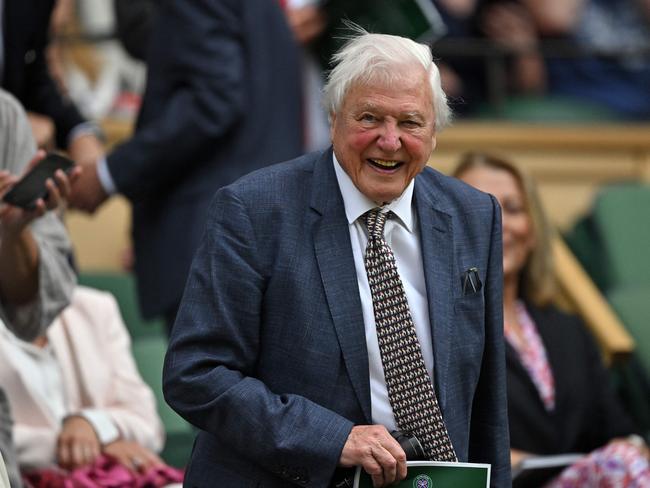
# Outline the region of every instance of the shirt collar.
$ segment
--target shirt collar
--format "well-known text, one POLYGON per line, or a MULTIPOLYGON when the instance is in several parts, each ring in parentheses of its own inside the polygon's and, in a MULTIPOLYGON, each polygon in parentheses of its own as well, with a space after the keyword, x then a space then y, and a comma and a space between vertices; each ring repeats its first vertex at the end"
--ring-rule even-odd
MULTIPOLYGON (((368 211, 377 207, 376 203, 359 191, 349 176, 342 167, 338 161, 334 153, 332 153, 334 167, 338 183, 343 199, 346 216, 349 224, 353 224, 357 219, 368 211)), ((414 185, 414 180, 412 180, 400 196, 382 208, 392 211, 398 218, 407 230, 411 233, 413 232, 414 211, 412 207, 412 201, 414 185)))

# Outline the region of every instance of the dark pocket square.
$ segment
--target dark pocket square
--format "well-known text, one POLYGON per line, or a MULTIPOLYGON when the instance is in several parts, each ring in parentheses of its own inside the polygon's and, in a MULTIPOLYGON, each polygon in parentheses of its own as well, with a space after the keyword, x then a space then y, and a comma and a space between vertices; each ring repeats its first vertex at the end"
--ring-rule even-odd
POLYGON ((468 295, 476 293, 480 291, 482 287, 482 284, 480 279, 479 274, 478 268, 472 266, 463 273, 461 278, 463 295, 468 295))

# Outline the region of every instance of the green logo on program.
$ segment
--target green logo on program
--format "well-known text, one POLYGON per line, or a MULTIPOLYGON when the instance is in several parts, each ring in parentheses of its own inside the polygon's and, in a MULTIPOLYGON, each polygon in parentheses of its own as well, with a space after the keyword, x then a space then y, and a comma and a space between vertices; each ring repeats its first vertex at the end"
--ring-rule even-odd
POLYGON ((413 488, 433 488, 433 482, 431 478, 425 474, 421 474, 417 476, 416 477, 413 482, 413 488))

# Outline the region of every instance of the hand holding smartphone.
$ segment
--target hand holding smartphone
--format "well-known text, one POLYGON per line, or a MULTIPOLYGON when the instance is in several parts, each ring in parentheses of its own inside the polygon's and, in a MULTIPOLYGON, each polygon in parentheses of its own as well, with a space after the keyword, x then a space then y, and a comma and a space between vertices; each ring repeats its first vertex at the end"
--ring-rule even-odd
POLYGON ((46 199, 48 195, 48 191, 45 183, 49 177, 54 179, 54 175, 59 168, 67 173, 71 172, 75 165, 73 161, 63 156, 53 153, 48 153, 45 158, 38 163, 29 171, 13 186, 11 190, 4 195, 3 201, 11 205, 19 207, 28 210, 35 208, 36 201, 40 198, 46 199))

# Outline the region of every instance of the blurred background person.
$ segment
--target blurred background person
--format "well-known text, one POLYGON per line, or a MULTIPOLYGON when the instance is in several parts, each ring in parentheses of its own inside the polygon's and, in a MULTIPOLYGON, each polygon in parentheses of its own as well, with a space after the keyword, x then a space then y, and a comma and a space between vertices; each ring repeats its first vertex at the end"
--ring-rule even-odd
POLYGON ((432 0, 439 10, 448 28, 447 35, 432 45, 434 53, 441 57, 447 67, 442 80, 455 100, 456 112, 462 115, 550 121, 606 119, 645 120, 650 119, 650 103, 646 95, 650 80, 650 3, 646 0, 556 0, 541 2, 534 0, 432 0))
POLYGON ((546 74, 544 60, 540 51, 539 36, 531 14, 525 6, 514 0, 432 0, 440 12, 448 30, 443 38, 433 43, 432 50, 441 56, 443 64, 443 84, 449 91, 455 111, 462 116, 480 115, 490 103, 502 101, 507 96, 544 94, 546 89, 546 74))
MULTIPOLYGON (((135 117, 141 101, 140 96, 144 88, 146 70, 143 62, 130 56, 124 49, 125 44, 121 42, 122 37, 115 38, 120 32, 113 1, 97 0, 57 0, 51 19, 51 41, 48 46, 48 63, 50 71, 60 90, 73 101, 83 116, 91 120, 101 120, 108 117, 114 120, 131 120, 135 117)), ((132 26, 130 22, 128 27, 134 29, 134 37, 138 34, 137 26, 132 26)), ((147 41, 141 47, 142 52, 146 49, 147 41)), ((138 2, 134 2, 135 7, 139 6, 138 2)))
POLYGON ((519 0, 528 10, 537 29, 544 40, 562 41, 561 47, 550 52, 546 58, 549 94, 566 96, 609 109, 612 118, 637 120, 650 118, 650 98, 647 93, 650 82, 650 0, 553 0, 547 1, 519 0))
POLYGON ((476 188, 494 195, 501 205, 503 218, 504 316, 511 453, 513 468, 525 457, 567 453, 592 453, 561 473, 551 486, 642 486, 650 482, 649 451, 622 407, 611 386, 611 382, 592 337, 581 321, 558 310, 552 303, 556 292, 553 276, 550 246, 552 232, 547 223, 537 196, 532 180, 508 161, 487 154, 471 153, 464 157, 454 172, 455 176, 476 188), (618 484, 623 474, 638 484, 622 485, 618 484))
POLYGON ((103 147, 98 126, 85 120, 67 96, 63 95, 51 76, 46 57, 46 49, 49 39, 51 16, 55 4, 55 0, 46 0, 32 4, 16 0, 5 0, 0 7, 3 21, 0 28, 2 43, 2 55, 0 56, 1 80, 2 87, 13 94, 18 99, 28 112, 33 114, 34 130, 39 143, 47 147, 51 145, 67 150, 72 158, 79 164, 89 164, 103 155, 103 147), (54 141, 50 141, 54 128, 54 141))
MULTIPOLYGON (((28 341, 42 333, 59 313, 69 302, 76 279, 71 263, 71 245, 63 225, 56 212, 67 197, 70 189, 68 177, 60 171, 53 181, 48 182, 49 197, 46 202, 39 199, 34 210, 30 211, 0 202, 0 319, 16 336, 28 341)), ((24 110, 12 95, 0 89, 0 197, 7 192, 25 171, 29 161, 34 164, 43 157, 43 153, 38 154, 32 132, 24 110)), ((11 415, 5 393, 0 388, 0 447, 7 466, 12 487, 21 487, 11 436, 11 415)), ((69 177, 73 181, 79 172, 75 170, 69 177)))
POLYGON ((104 475, 117 465, 123 468, 119 472, 124 479, 119 483, 117 473, 113 472, 115 486, 133 486, 148 479, 148 486, 161 486, 182 480, 182 473, 166 466, 156 454, 162 447, 164 434, 156 409, 153 393, 140 377, 131 354, 129 336, 114 299, 110 294, 83 287, 76 287, 71 303, 45 332, 30 342, 20 340, 0 322, 0 383, 4 385, 14 414, 14 440, 21 470, 34 487, 49 486, 53 479, 74 479, 76 469, 90 467, 96 468, 86 472, 87 478, 99 483, 98 471, 104 475))
POLYGON ((145 317, 164 316, 168 325, 173 323, 191 260, 203 229, 209 201, 218 188, 255 169, 302 154, 304 141, 301 106, 300 54, 279 2, 275 0, 255 0, 250 2, 193 0, 184 2, 166 1, 160 3, 147 58, 148 81, 134 136, 111 153, 104 163, 89 165, 73 188, 72 204, 93 213, 112 193, 120 192, 132 202, 135 265, 141 309, 145 317))

